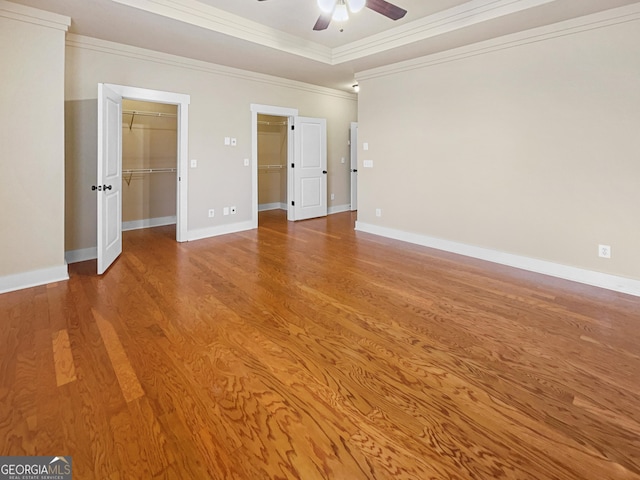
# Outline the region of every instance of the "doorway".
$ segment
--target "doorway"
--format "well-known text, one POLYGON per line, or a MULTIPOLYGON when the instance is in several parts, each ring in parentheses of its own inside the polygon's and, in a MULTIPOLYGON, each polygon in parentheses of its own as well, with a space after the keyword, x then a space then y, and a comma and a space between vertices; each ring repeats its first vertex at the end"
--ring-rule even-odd
POLYGON ((122 144, 122 231, 176 224, 177 193, 177 105, 147 102, 123 99, 122 144))
POLYGON ((176 241, 181 242, 187 240, 187 197, 188 193, 187 172, 188 115, 189 95, 179 94, 119 85, 100 83, 98 87, 98 130, 97 184, 91 188, 98 194, 97 229, 97 242, 98 274, 104 273, 122 251, 122 189, 123 177, 122 154, 122 109, 124 99, 176 105, 177 134, 176 149, 177 153, 176 172, 176 241))
POLYGON ((298 110, 289 108, 251 104, 252 120, 252 221, 252 228, 258 228, 258 169, 258 115, 267 115, 287 118, 287 217, 288 221, 298 221, 327 215, 327 134, 326 119, 298 116, 298 110))
POLYGON ((289 210, 287 201, 288 193, 288 117, 258 114, 257 125, 257 132, 258 191, 258 211, 277 210, 289 210))

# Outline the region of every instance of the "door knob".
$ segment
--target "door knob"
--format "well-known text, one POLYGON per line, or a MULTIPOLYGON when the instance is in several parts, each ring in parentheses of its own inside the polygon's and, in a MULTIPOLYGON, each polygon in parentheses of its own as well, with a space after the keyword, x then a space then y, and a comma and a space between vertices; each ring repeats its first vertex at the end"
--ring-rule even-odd
POLYGON ((328 172, 325 170, 323 170, 323 174, 327 174, 328 172))
POLYGON ((110 190, 112 189, 112 185, 104 185, 103 188, 103 190, 110 190))

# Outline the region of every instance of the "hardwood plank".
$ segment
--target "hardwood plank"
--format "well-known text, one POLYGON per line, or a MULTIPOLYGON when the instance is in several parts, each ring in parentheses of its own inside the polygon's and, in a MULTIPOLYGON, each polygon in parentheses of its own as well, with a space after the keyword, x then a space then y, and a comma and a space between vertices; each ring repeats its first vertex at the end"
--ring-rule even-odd
POLYGON ((498 478, 511 479, 640 479, 640 299, 353 231, 354 214, 348 213, 297 223, 287 222, 282 211, 260 213, 260 229, 193 242, 176 244, 174 226, 125 232, 123 254, 103 277, 95 276, 95 261, 71 265, 71 280, 0 296, 0 455, 72 454, 77 478, 300 479, 498 478))
POLYGON ((65 384, 76 380, 75 367, 73 360, 68 332, 65 328, 56 332, 52 335, 54 361, 56 374, 56 382, 57 386, 61 386, 65 384))

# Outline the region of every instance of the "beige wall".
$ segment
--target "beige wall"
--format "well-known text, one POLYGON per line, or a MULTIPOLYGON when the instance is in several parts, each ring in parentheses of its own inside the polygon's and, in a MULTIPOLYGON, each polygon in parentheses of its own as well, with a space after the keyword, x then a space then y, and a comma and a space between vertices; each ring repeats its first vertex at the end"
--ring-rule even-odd
POLYGON ((64 56, 65 29, 64 18, 5 2, 0 2, 0 194, 2 233, 0 237, 0 278, 23 273, 57 268, 66 272, 64 257, 64 56), (54 26, 51 20, 62 23, 54 26))
POLYGON ((350 122, 356 119, 357 109, 356 97, 345 93, 267 76, 255 74, 111 43, 70 35, 67 42, 66 80, 67 138, 71 140, 67 147, 67 175, 74 181, 68 193, 66 250, 73 250, 94 247, 96 243, 95 232, 95 197, 87 187, 95 178, 95 108, 98 82, 112 83, 191 95, 189 111, 189 159, 198 159, 198 168, 189 170, 188 231, 249 221, 251 217, 251 168, 243 166, 243 160, 251 157, 251 103, 296 108, 301 115, 326 118, 328 134, 329 191, 337 196, 328 206, 349 204, 348 163, 340 164, 341 157, 348 158, 348 135, 350 122), (236 206, 238 214, 232 216, 220 216, 223 206, 236 206), (237 147, 224 146, 224 137, 237 137, 237 147), (217 210, 214 218, 207 218, 210 208, 217 210))
MULTIPOLYGON (((123 114, 122 139, 122 170, 136 170, 154 168, 177 168, 177 106, 130 100, 123 100, 123 112, 155 112, 168 114, 173 116, 154 116, 123 114)), ((177 172, 160 172, 158 173, 124 173, 122 185, 122 221, 127 222, 176 216, 177 172)))
POLYGON ((570 30, 572 24, 534 32, 537 36, 507 44, 512 38, 489 43, 485 52, 479 46, 359 74, 359 210, 357 222, 412 233, 634 279, 640 277, 640 20, 598 23, 599 17, 582 21, 590 27, 570 30), (612 245, 612 257, 609 261, 597 257, 598 244, 612 245), (373 169, 361 168, 364 159, 374 160, 373 169), (382 217, 375 217, 375 208, 382 209, 382 217), (369 142, 369 151, 363 151, 362 142, 369 142))

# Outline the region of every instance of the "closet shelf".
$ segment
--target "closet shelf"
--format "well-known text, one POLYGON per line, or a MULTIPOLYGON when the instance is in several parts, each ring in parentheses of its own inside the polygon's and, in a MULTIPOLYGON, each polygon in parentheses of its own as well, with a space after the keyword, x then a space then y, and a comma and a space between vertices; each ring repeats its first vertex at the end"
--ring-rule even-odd
POLYGON ((122 169, 123 178, 128 185, 130 185, 132 178, 134 174, 140 174, 163 173, 175 173, 177 170, 177 168, 145 168, 141 169, 122 169))
POLYGON ((287 122, 285 121, 272 122, 268 121, 259 120, 257 123, 260 125, 275 126, 287 126, 287 122))
POLYGON ((122 113, 124 115, 132 115, 131 120, 129 125, 129 129, 131 130, 134 119, 136 115, 141 116, 161 117, 170 118, 177 118, 177 114, 172 113, 156 112, 149 111, 127 110, 123 110, 122 113))

